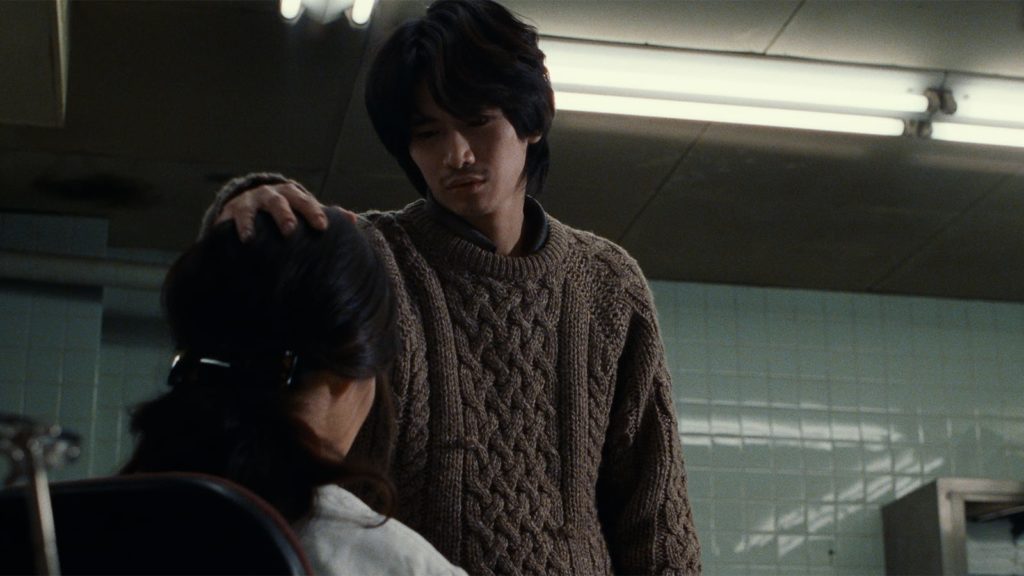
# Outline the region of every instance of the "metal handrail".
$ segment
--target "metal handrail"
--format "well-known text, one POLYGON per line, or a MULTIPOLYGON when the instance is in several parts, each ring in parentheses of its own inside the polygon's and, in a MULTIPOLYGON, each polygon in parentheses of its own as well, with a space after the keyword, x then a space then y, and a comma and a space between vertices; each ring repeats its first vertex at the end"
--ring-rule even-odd
POLYGON ((48 425, 20 415, 0 413, 0 452, 10 460, 11 470, 5 484, 9 486, 22 477, 27 478, 30 491, 29 514, 35 552, 37 574, 58 575, 60 571, 53 515, 48 482, 48 471, 74 461, 81 455, 80 436, 57 425, 48 425))

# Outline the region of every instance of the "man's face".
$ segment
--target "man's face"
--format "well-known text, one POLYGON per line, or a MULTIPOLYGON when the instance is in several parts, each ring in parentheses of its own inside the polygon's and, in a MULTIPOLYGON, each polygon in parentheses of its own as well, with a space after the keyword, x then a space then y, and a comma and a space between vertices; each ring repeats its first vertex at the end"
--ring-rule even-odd
POLYGON ((525 195, 524 170, 527 146, 539 140, 540 136, 520 138, 499 107, 486 107, 478 116, 470 118, 455 118, 437 105, 425 85, 421 83, 417 88, 415 96, 415 109, 412 119, 409 152, 424 178, 435 200, 453 212, 473 223, 489 216, 500 215, 507 210, 521 210, 525 195))

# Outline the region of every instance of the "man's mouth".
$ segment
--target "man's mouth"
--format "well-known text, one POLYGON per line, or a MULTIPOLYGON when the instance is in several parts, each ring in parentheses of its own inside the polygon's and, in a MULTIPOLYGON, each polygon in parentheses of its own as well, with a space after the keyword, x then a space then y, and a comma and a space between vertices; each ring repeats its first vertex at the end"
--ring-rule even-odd
POLYGON ((445 188, 450 189, 455 189, 459 188, 472 187, 485 181, 484 177, 477 175, 471 176, 461 176, 449 178, 445 182, 445 188))

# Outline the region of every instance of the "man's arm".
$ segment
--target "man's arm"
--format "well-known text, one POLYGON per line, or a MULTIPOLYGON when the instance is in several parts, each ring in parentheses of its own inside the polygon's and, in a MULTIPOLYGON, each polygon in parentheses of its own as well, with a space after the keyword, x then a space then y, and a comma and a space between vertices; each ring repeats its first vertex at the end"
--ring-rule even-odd
POLYGON ((672 398, 672 389, 649 290, 641 277, 638 285, 628 288, 623 295, 631 315, 625 345, 620 360, 609 429, 598 487, 599 511, 616 573, 700 574, 701 569, 700 548, 687 495, 686 477, 672 398))
MULTIPOLYGON (((255 216, 260 210, 271 214, 283 234, 288 235, 295 229, 297 216, 302 216, 313 228, 322 230, 328 226, 324 211, 325 207, 299 183, 276 173, 253 173, 230 180, 218 192, 213 203, 206 211, 200 229, 200 238, 215 224, 228 220, 233 221, 240 238, 245 241, 251 236, 255 216)), ((345 210, 354 221, 355 215, 345 210)))

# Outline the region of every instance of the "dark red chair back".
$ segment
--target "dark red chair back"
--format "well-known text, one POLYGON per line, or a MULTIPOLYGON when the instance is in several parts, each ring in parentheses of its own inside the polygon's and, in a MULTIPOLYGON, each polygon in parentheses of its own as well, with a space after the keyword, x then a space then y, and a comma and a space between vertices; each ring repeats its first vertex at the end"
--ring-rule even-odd
MULTIPOLYGON (((163 473, 122 476, 51 484, 50 490, 62 574, 312 574, 310 565, 292 528, 276 510, 248 489, 221 478, 196 474, 163 473)), ((0 491, 0 574, 30 574, 36 572, 29 523, 26 487, 16 487, 0 491)))

